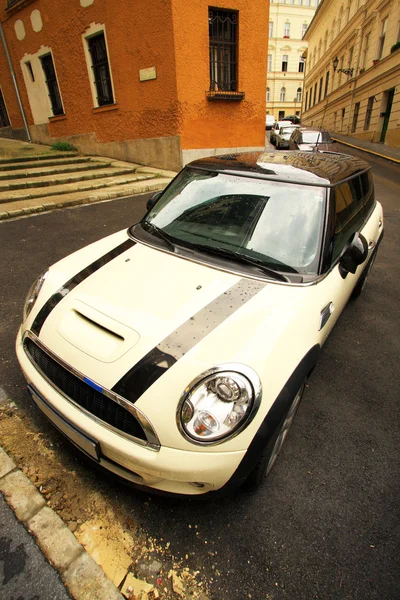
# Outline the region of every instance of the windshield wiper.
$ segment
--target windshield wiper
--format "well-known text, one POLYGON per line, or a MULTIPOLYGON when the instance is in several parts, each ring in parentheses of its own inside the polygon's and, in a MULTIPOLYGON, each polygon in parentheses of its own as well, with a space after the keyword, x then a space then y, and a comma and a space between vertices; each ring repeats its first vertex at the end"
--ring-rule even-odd
MULTIPOLYGON (((213 247, 202 245, 197 246, 198 249, 208 253, 227 257, 256 267, 264 273, 277 280, 281 281, 290 282, 290 279, 284 274, 266 266, 262 261, 248 256, 232 250, 213 247)), ((294 269, 293 272, 297 272, 294 269)))
POLYGON ((176 248, 175 244, 172 241, 169 235, 163 232, 160 228, 153 224, 148 222, 149 221, 143 221, 141 224, 144 229, 150 233, 163 240, 171 250, 175 252, 176 248))

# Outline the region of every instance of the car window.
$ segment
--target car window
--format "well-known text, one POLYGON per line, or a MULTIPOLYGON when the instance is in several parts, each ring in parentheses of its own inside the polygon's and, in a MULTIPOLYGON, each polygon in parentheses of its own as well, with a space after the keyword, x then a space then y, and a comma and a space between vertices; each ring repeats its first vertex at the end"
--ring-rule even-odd
POLYGON ((363 192, 363 199, 365 210, 365 218, 367 219, 368 217, 374 209, 376 203, 374 189, 374 183, 371 169, 361 175, 360 178, 361 183, 363 192))
POLYGON ((337 186, 334 191, 335 205, 335 229, 333 245, 332 260, 334 262, 338 258, 353 234, 361 229, 364 221, 364 208, 362 200, 354 193, 355 187, 348 182, 346 182, 337 186))
POLYGON ((226 249, 263 261, 266 266, 284 271, 295 270, 302 273, 317 274, 323 217, 325 210, 326 194, 324 188, 294 184, 290 184, 205 171, 187 166, 166 190, 145 219, 184 245, 226 249))
POLYGON ((302 133, 303 143, 309 144, 324 143, 332 143, 332 140, 330 136, 327 132, 323 132, 313 131, 311 132, 307 131, 302 133))

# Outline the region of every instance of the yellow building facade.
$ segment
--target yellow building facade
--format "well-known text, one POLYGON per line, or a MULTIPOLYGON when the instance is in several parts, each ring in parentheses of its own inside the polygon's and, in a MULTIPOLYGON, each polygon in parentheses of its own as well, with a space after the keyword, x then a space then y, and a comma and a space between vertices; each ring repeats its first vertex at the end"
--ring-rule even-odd
POLYGON ((306 70, 303 100, 303 122, 315 126, 322 126, 331 131, 374 142, 381 142, 394 147, 400 146, 400 0, 322 0, 305 35, 308 46, 306 53, 306 70))
POLYGON ((267 85, 266 106, 267 114, 271 114, 277 119, 296 114, 300 116, 303 95, 305 62, 302 56, 307 47, 307 43, 302 39, 315 13, 319 0, 270 0, 269 36, 267 70, 267 85))

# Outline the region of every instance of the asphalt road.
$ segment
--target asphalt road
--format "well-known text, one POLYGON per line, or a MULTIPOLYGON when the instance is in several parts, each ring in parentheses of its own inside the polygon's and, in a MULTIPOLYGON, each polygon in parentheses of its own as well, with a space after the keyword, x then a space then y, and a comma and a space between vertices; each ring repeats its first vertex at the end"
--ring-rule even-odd
MULTIPOLYGON (((190 567, 201 566, 210 581, 213 600, 337 599, 366 600, 398 599, 400 592, 399 530, 400 430, 399 340, 400 242, 399 180, 400 167, 383 160, 358 153, 373 165, 377 197, 383 205, 385 214, 385 237, 367 285, 361 297, 347 306, 324 348, 285 446, 267 484, 255 494, 240 492, 231 497, 217 500, 170 500, 154 497, 148 502, 131 490, 120 492, 118 503, 132 512, 152 537, 168 539, 178 556, 189 555, 190 567)), ((140 218, 145 209, 145 196, 76 208, 0 223, 1 259, 0 384, 23 410, 29 410, 29 402, 21 389, 24 384, 14 353, 14 339, 19 322, 24 298, 31 281, 50 264, 69 253, 105 235, 126 227, 140 218)))
POLYGON ((23 525, 17 522, 12 511, 0 494, 0 597, 6 600, 69 600, 70 598, 63 585, 58 574, 46 560, 32 537, 25 529, 23 525))

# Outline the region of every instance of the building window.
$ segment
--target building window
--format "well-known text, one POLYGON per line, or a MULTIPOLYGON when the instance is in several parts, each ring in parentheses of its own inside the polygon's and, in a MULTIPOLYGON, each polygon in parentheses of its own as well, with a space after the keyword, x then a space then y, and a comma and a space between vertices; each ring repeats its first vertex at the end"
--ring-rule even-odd
POLYGON ((287 72, 288 68, 288 55, 282 55, 282 72, 287 72))
POLYGON ((360 102, 355 103, 353 119, 351 132, 355 132, 356 130, 357 125, 359 110, 360 106, 360 102))
POLYGON ((321 77, 320 80, 319 93, 319 97, 318 101, 321 101, 322 99, 323 82, 323 77, 321 77))
POLYGON ((10 122, 8 116, 6 108, 1 89, 0 90, 0 128, 2 127, 6 127, 10 126, 10 122))
POLYGON ((306 91, 305 102, 305 110, 307 110, 308 106, 308 91, 306 91))
POLYGON ((305 62, 304 58, 303 57, 299 57, 298 72, 304 72, 305 62))
POLYGON ((286 22, 284 25, 284 38, 289 38, 290 36, 290 23, 286 22))
POLYGON ((349 51, 349 60, 348 58, 349 64, 349 68, 353 67, 352 66, 354 51, 354 46, 352 46, 349 51))
POLYGON ((367 63, 367 59, 368 57, 370 38, 371 33, 370 31, 367 35, 366 33, 365 40, 363 54, 362 63, 362 67, 364 70, 367 63))
POLYGON ((381 37, 380 35, 378 49, 378 54, 377 58, 379 59, 382 57, 384 48, 386 33, 387 22, 388 18, 385 18, 382 22, 381 37))
POLYGON ((89 51, 91 58, 92 66, 92 70, 94 78, 94 82, 96 89, 98 106, 108 105, 114 102, 107 52, 104 31, 87 39, 89 51))
POLYGON ((278 120, 280 121, 284 119, 285 115, 285 111, 279 111, 278 116, 278 120))
POLYGON ((286 91, 285 87, 282 87, 280 93, 280 101, 285 101, 286 91))
POLYGON ((209 9, 208 14, 210 45, 210 91, 236 92, 238 88, 237 69, 238 43, 238 23, 239 17, 238 13, 234 11, 209 9))
POLYGON ((267 87, 266 92, 266 101, 269 102, 270 102, 270 89, 271 88, 267 87))
POLYGON ((268 54, 267 69, 268 72, 271 72, 272 70, 272 54, 268 54))
POLYGON ((64 112, 60 94, 52 56, 50 53, 41 57, 40 58, 45 77, 46 84, 48 89, 49 97, 54 117, 56 115, 64 114, 64 112))
POLYGON ((330 73, 329 70, 326 74, 325 84, 325 88, 324 97, 328 94, 328 89, 329 83, 330 73))
POLYGON ((317 100, 317 88, 318 84, 316 81, 314 88, 314 92, 313 105, 315 105, 317 100))
POLYGON ((304 23, 302 25, 302 36, 303 38, 307 30, 308 26, 308 24, 304 23))
POLYGON ((341 29, 342 22, 342 18, 343 10, 341 6, 339 13, 338 22, 338 34, 340 33, 341 29))
POLYGON ((32 67, 32 65, 30 61, 28 61, 24 64, 26 64, 27 70, 30 76, 31 81, 34 82, 35 82, 35 78, 34 73, 32 67))
POLYGON ((273 22, 271 21, 269 21, 269 38, 272 38, 273 36, 273 22))
POLYGON ((368 101, 364 124, 364 130, 368 130, 370 126, 371 117, 372 113, 374 100, 374 96, 373 96, 368 99, 368 101))
POLYGON ((296 101, 301 102, 302 100, 302 89, 300 86, 298 89, 297 87, 296 100, 296 101))

